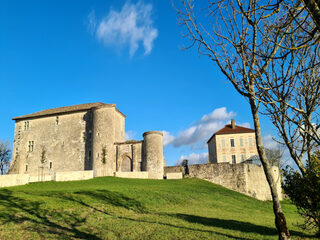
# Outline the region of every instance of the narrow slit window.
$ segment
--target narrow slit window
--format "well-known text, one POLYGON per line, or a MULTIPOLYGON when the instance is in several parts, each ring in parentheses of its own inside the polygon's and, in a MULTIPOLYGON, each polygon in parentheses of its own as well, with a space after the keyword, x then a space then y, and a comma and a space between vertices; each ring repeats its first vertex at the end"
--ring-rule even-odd
POLYGON ((49 166, 51 170, 52 168, 52 162, 50 162, 50 166, 49 166))
POLYGON ((28 165, 26 165, 25 168, 25 172, 28 172, 28 165))
POLYGON ((56 116, 56 125, 59 125, 59 116, 56 116))

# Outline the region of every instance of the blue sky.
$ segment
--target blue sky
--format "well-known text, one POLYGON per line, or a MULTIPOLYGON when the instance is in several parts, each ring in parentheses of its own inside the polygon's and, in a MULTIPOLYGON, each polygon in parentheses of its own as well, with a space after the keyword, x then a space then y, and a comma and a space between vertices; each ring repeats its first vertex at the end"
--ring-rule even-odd
MULTIPOLYGON (((151 130, 165 131, 165 157, 168 165, 173 165, 180 159, 187 157, 195 162, 204 160, 207 156, 206 142, 213 133, 233 118, 241 125, 253 127, 250 109, 245 99, 239 95, 227 81, 213 62, 197 53, 196 48, 181 52, 185 40, 181 36, 182 30, 177 22, 175 10, 171 7, 171 1, 121 1, 117 0, 81 1, 10 1, 0 1, 0 81, 1 85, 0 104, 0 139, 13 141, 14 125, 13 117, 51 108, 91 102, 116 103, 118 109, 127 115, 126 130, 128 138, 141 139, 143 132, 151 130)), ((261 123, 265 142, 270 144, 272 128, 267 119, 262 118, 261 123)))

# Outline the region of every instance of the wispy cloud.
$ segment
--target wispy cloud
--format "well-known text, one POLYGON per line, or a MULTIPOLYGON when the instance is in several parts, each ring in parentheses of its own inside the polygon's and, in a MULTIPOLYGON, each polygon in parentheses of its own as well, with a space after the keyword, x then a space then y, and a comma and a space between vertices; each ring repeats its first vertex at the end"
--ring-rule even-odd
POLYGON ((154 27, 152 17, 151 19, 152 8, 152 4, 145 4, 140 1, 134 4, 127 1, 119 12, 118 11, 111 9, 105 17, 98 21, 93 10, 88 17, 88 21, 89 27, 96 37, 107 46, 128 46, 130 56, 133 56, 142 43, 145 55, 150 54, 153 47, 154 41, 158 35, 158 30, 154 27))
POLYGON ((279 143, 274 140, 274 136, 273 136, 269 134, 266 135, 262 137, 263 142, 263 146, 266 148, 271 149, 275 149, 279 147, 279 143))
POLYGON ((137 133, 134 131, 128 130, 130 131, 126 131, 125 134, 125 140, 132 140, 136 137, 137 133))
MULTIPOLYGON (((183 146, 189 146, 193 150, 200 149, 204 149, 207 147, 206 142, 211 136, 215 132, 222 128, 225 124, 229 123, 231 119, 237 115, 233 112, 229 110, 229 113, 225 107, 214 109, 211 113, 203 115, 200 119, 189 127, 182 131, 178 133, 176 137, 171 134, 172 133, 166 132, 164 133, 165 145, 173 144, 172 145, 177 148, 183 146)), ((246 127, 250 127, 250 123, 243 123, 241 124, 237 123, 237 125, 245 126, 246 127)))
POLYGON ((181 165, 181 164, 184 159, 186 159, 188 160, 188 164, 192 165, 195 164, 203 164, 208 162, 208 153, 206 152, 202 153, 192 153, 188 155, 183 155, 177 160, 176 165, 181 165))

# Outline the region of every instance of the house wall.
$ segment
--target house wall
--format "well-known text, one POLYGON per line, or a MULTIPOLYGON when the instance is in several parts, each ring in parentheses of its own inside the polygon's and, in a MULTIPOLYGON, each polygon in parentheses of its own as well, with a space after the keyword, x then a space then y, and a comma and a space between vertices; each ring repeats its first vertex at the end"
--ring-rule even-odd
POLYGON ((239 163, 243 161, 241 155, 243 155, 245 161, 251 157, 258 155, 256 147, 255 138, 255 133, 238 133, 236 134, 225 134, 217 135, 213 138, 211 140, 208 144, 209 154, 209 161, 212 163, 221 163, 223 162, 232 163, 232 155, 236 155, 236 163, 239 163), (236 144, 231 148, 230 139, 234 139, 234 143, 236 144), (240 146, 240 139, 243 139, 243 146, 240 146), (249 144, 249 138, 253 139, 252 140, 252 145, 249 144), (223 147, 223 139, 225 144, 223 147), (216 156, 216 161, 214 160, 216 156))

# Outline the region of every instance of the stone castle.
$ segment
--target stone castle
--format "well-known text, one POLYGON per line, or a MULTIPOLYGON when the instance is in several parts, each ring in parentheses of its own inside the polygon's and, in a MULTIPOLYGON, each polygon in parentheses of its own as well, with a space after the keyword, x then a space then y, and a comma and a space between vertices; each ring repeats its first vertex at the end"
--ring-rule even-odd
MULTIPOLYGON (((143 140, 139 141, 133 140, 125 141, 125 120, 126 116, 117 109, 115 104, 108 104, 97 102, 50 109, 14 118, 15 122, 15 128, 13 148, 13 156, 8 174, 0 177, 0 187, 26 184, 30 182, 83 180, 101 176, 112 176, 132 178, 171 179, 179 179, 185 174, 212 182, 261 200, 271 200, 271 193, 262 166, 251 164, 250 160, 253 156, 257 156, 257 150, 255 144, 255 130, 237 126, 234 120, 218 131, 208 140, 209 159, 207 164, 190 165, 187 174, 184 167, 180 166, 166 167, 163 154, 162 131, 151 131, 143 133, 143 140)), ((277 184, 277 189, 281 197, 281 181, 278 167, 273 167, 273 176, 277 184)))
POLYGON ((76 171, 93 170, 95 176, 112 176, 118 172, 148 172, 148 178, 159 179, 163 179, 164 158, 163 155, 162 132, 156 131, 144 132, 142 141, 125 141, 125 120, 126 116, 117 109, 115 104, 106 104, 98 102, 50 109, 23 116, 13 118, 15 121, 15 129, 13 149, 13 157, 9 172, 11 174, 28 174, 31 176, 53 176, 57 172, 76 171))

